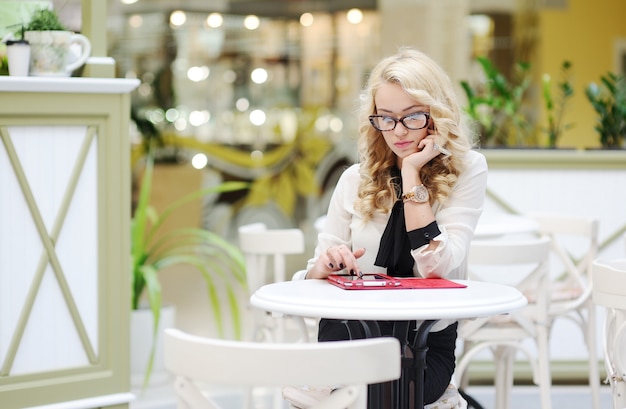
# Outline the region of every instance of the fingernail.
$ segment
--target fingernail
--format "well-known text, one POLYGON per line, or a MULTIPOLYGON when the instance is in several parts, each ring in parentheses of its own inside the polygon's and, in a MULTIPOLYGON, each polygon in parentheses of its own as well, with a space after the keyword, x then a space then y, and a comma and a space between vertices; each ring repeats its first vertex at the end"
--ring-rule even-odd
POLYGON ((335 267, 334 266, 332 263, 330 263, 328 264, 331 269, 335 267))
POLYGON ((350 275, 355 275, 355 273, 353 269, 350 270, 350 275))
POLYGON ((342 269, 345 267, 343 263, 340 263, 339 267, 342 269))

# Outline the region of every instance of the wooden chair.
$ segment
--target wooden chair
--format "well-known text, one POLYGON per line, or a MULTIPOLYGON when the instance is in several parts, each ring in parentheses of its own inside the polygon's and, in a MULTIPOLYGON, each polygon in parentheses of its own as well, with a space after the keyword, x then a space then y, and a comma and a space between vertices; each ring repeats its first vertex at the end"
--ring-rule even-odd
POLYGON ((321 409, 367 408, 367 385, 399 379, 400 373, 400 346, 398 341, 392 337, 319 343, 262 343, 215 339, 191 335, 176 329, 170 328, 165 330, 164 347, 164 366, 176 376, 174 387, 178 400, 178 409, 220 409, 219 405, 201 390, 199 383, 225 386, 268 386, 277 387, 296 384, 313 386, 338 385, 343 386, 314 407, 321 409))
POLYGON ((548 344, 548 326, 547 328, 549 285, 547 265, 550 246, 550 240, 547 236, 524 240, 476 240, 472 242, 469 254, 469 279, 496 282, 517 287, 522 292, 530 288, 538 288, 535 299, 524 309, 505 315, 462 322, 459 329, 459 337, 464 343, 463 351, 458 360, 455 375, 456 384, 464 386, 468 383, 466 372, 471 360, 481 351, 488 350, 493 353, 495 364, 494 380, 496 391, 496 408, 501 409, 510 408, 510 395, 513 383, 513 371, 516 354, 519 350, 527 355, 533 369, 535 383, 540 386, 542 409, 550 409, 551 405, 550 389, 551 385, 548 344), (530 339, 537 348, 539 354, 533 354, 523 343, 530 339))
MULTIPOLYGON (((588 380, 592 395, 592 409, 600 409, 600 379, 598 363, 596 339, 597 326, 595 308, 591 297, 592 291, 591 269, 592 261, 597 257, 599 244, 598 234, 599 224, 597 219, 583 216, 549 213, 536 213, 527 215, 539 223, 539 233, 551 238, 550 273, 551 286, 549 309, 548 336, 550 336, 552 326, 557 319, 566 319, 576 324, 581 331, 588 354, 588 380)), ((534 289, 524 293, 530 299, 534 298, 534 289)))
POLYGON ((626 259, 605 261, 597 260, 592 263, 592 276, 593 284, 592 299, 595 304, 606 308, 606 318, 603 336, 604 363, 607 373, 607 380, 612 389, 613 409, 626 409, 626 259))
MULTIPOLYGON (((253 223, 246 225, 240 226, 238 230, 239 246, 245 257, 247 282, 250 295, 263 285, 274 282, 286 281, 286 256, 288 255, 304 253, 305 243, 303 232, 298 228, 280 229, 268 229, 264 223, 253 223)), ((263 340, 271 342, 286 340, 287 332, 285 317, 279 317, 260 311, 252 309, 251 313, 254 321, 252 340, 258 341, 263 340)), ((307 342, 311 340, 311 329, 302 318, 292 316, 291 320, 295 325, 299 339, 307 342)))

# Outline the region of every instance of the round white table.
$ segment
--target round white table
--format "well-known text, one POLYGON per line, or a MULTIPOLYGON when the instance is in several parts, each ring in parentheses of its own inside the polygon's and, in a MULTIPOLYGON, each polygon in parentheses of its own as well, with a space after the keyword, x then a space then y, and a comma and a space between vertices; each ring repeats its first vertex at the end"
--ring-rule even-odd
MULTIPOLYGON (((426 339, 429 331, 438 320, 447 319, 469 319, 507 313, 524 307, 527 303, 526 298, 515 288, 494 283, 458 280, 468 286, 464 288, 445 288, 377 290, 343 290, 323 280, 300 280, 282 282, 265 285, 256 291, 249 300, 254 307, 271 312, 298 316, 361 321, 365 325, 365 320, 420 321, 412 349, 413 357, 410 364, 403 373, 399 382, 394 382, 394 408, 408 408, 409 385, 405 371, 417 370, 418 377, 414 385, 415 402, 423 402, 423 381, 426 350, 426 339)), ((408 340, 400 339, 403 353, 408 345, 408 340)))

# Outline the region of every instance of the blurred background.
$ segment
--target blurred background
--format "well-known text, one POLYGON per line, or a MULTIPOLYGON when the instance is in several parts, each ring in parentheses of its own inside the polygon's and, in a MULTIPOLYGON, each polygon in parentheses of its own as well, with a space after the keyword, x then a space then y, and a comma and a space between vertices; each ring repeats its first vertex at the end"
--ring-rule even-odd
MULTIPOLYGON (((624 73, 626 64, 626 3, 619 0, 532 0, 449 0, 445 1, 413 0, 271 0, 161 1, 157 0, 108 0, 106 26, 108 55, 116 60, 116 76, 141 79, 141 85, 133 95, 133 119, 153 125, 155 133, 138 126, 133 135, 135 165, 142 156, 142 143, 155 136, 161 145, 156 155, 163 161, 191 163, 206 170, 203 180, 246 179, 256 183, 255 194, 213 199, 229 203, 225 207, 210 203, 213 213, 203 217, 209 228, 228 232, 225 219, 238 225, 261 216, 270 226, 294 226, 325 212, 329 191, 343 167, 356 159, 353 139, 357 132, 354 112, 360 89, 369 70, 382 57, 405 45, 417 47, 432 56, 448 71, 464 108, 472 107, 467 88, 478 94, 485 91, 487 80, 499 79, 505 83, 496 103, 511 105, 514 112, 500 122, 502 131, 481 129, 481 146, 585 149, 603 146, 594 128, 597 117, 584 91, 608 72, 624 73), (552 110, 546 108, 546 89, 553 102, 552 110), (561 129, 550 129, 550 119, 559 121, 561 129), (254 205, 254 216, 245 210, 254 205)), ((54 0, 54 5, 70 28, 80 32, 80 0, 54 0)))
MULTIPOLYGON (((449 73, 462 106, 474 122, 480 148, 487 154, 490 167, 490 188, 511 206, 506 211, 564 210, 601 217, 603 240, 611 245, 612 254, 622 254, 626 220, 619 204, 623 202, 623 159, 594 159, 579 166, 571 157, 558 163, 572 175, 565 184, 563 174, 545 176, 553 167, 545 157, 544 152, 624 149, 623 137, 612 145, 603 140, 597 128, 600 118, 588 96, 589 88, 602 87, 607 75, 623 76, 626 71, 626 1, 618 0, 325 0, 106 0, 106 15, 93 17, 90 26, 104 26, 104 33, 94 33, 91 43, 106 45, 97 57, 113 57, 116 78, 139 78, 140 86, 132 93, 131 158, 135 191, 139 188, 149 146, 157 160, 150 202, 159 212, 186 194, 223 181, 242 180, 250 183, 250 189, 206 196, 169 217, 163 230, 199 225, 235 242, 237 227, 252 222, 264 222, 269 228, 300 227, 308 240, 305 253, 289 260, 289 272, 303 268, 316 242, 315 221, 324 214, 337 179, 345 167, 358 160, 355 146, 358 95, 371 68, 384 56, 395 53, 399 46, 413 46, 429 54, 449 73), (488 155, 490 149, 528 151, 523 164, 500 157, 488 155), (580 200, 580 186, 597 189, 580 200), (536 169, 524 168, 530 162, 536 169)), ((177 327, 196 333, 212 333, 203 279, 189 266, 174 266, 162 273, 163 299, 177 307, 177 327)), ((82 7, 98 3, 78 0, 52 0, 63 22, 73 31, 83 32, 82 7)), ((0 35, 12 30, 7 14, 0 12, 0 35)), ((2 1, 2 6, 28 3, 24 1, 2 1)), ((626 114, 626 92, 621 93, 621 104, 626 114)))

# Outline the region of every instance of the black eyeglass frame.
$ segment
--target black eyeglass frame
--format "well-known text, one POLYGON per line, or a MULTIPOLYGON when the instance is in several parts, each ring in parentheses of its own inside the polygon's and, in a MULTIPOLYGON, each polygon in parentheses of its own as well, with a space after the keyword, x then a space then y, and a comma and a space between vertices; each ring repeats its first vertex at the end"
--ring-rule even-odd
POLYGON ((406 129, 411 130, 419 130, 424 128, 428 126, 430 122, 431 117, 429 113, 425 112, 413 112, 415 113, 408 114, 400 118, 395 118, 391 116, 387 115, 371 115, 368 117, 371 124, 375 129, 382 132, 386 132, 393 131, 400 121, 406 129), (418 128, 411 127, 407 125, 404 121, 405 119, 415 115, 422 115, 426 117, 425 125, 418 128), (383 130, 379 128, 375 123, 375 118, 388 118, 393 120, 394 124, 392 128, 383 130))

